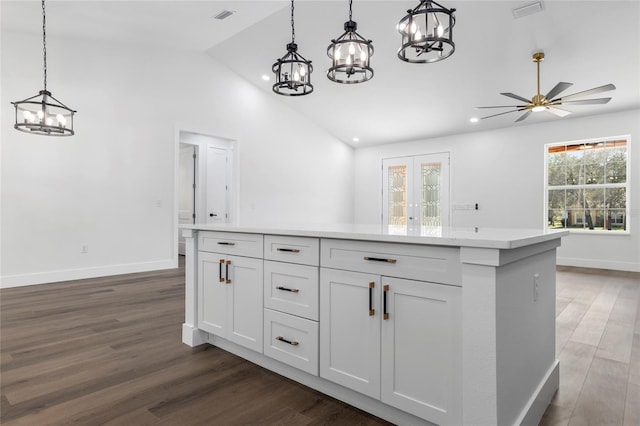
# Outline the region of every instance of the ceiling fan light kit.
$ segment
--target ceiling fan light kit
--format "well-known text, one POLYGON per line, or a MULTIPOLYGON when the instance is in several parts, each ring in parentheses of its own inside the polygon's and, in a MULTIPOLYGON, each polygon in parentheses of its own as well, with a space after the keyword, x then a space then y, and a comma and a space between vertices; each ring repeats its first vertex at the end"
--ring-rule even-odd
POLYGON ((512 110, 483 117, 480 119, 485 119, 503 115, 515 112, 525 112, 519 118, 514 121, 519 122, 525 120, 533 112, 538 112, 547 111, 559 117, 565 117, 572 112, 558 107, 560 106, 581 105, 607 104, 612 98, 578 99, 581 98, 617 89, 614 84, 608 84, 572 94, 564 96, 557 96, 573 85, 572 83, 562 82, 557 83, 546 95, 542 95, 540 91, 540 64, 545 58, 544 52, 535 52, 532 57, 532 61, 536 63, 537 74, 537 92, 530 100, 521 96, 508 92, 499 93, 502 95, 523 102, 521 105, 510 105, 479 107, 479 109, 500 108, 516 108, 512 110))
POLYGON ((374 72, 370 65, 370 59, 374 52, 372 44, 372 40, 368 40, 357 33, 357 23, 352 20, 352 0, 349 0, 349 19, 344 25, 345 32, 339 37, 332 40, 327 50, 327 54, 332 61, 332 65, 327 72, 327 77, 332 81, 344 84, 354 84, 368 81, 373 77, 374 72))
POLYGON ((398 30, 402 37, 401 46, 397 54, 399 59, 412 63, 432 63, 446 59, 454 53, 455 47, 452 31, 456 21, 455 16, 455 9, 448 9, 434 1, 424 0, 413 9, 408 10, 406 16, 401 19, 397 26, 398 30))
POLYGON ((292 34, 291 43, 286 44, 287 53, 272 66, 272 70, 275 74, 275 82, 271 89, 277 94, 287 96, 300 96, 307 95, 313 92, 313 86, 311 83, 311 75, 313 68, 310 61, 306 59, 296 51, 298 47, 295 41, 294 4, 294 0, 291 0, 291 22, 292 34))
POLYGON ((37 95, 28 98, 20 101, 10 102, 14 105, 15 111, 15 121, 14 128, 20 131, 33 134, 51 136, 70 136, 75 134, 73 124, 73 118, 76 111, 68 107, 52 96, 51 92, 47 90, 47 63, 46 40, 46 20, 45 1, 42 0, 43 60, 43 83, 44 89, 39 91, 37 95))

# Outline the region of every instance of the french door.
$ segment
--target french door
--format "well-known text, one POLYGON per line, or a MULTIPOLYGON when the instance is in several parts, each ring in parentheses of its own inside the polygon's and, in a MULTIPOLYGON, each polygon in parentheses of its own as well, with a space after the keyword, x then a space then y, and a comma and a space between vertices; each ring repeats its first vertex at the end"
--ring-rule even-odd
POLYGON ((450 220, 449 194, 450 190, 449 179, 449 153, 438 153, 415 156, 383 159, 383 202, 382 211, 383 225, 388 226, 390 232, 396 231, 401 233, 408 229, 422 228, 427 229, 431 228, 436 229, 449 226, 450 220))

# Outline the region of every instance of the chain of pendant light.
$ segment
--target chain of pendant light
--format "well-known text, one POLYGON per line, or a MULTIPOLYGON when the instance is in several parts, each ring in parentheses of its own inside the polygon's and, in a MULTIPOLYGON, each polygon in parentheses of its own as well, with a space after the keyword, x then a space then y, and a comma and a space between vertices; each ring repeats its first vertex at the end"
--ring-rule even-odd
POLYGON ((47 88, 47 62, 46 39, 46 17, 45 4, 45 0, 42 0, 42 14, 43 46, 43 69, 44 89, 46 92, 47 88))
POLYGON ((292 44, 296 43, 295 42, 295 33, 294 14, 294 0, 292 0, 291 3, 291 18, 292 36, 292 44))

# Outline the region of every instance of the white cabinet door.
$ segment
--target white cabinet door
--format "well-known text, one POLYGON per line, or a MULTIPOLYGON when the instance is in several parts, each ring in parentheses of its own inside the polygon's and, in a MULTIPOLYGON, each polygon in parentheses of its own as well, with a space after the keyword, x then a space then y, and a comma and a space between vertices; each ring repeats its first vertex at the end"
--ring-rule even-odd
POLYGON ((385 277, 381 277, 385 292, 387 319, 382 321, 382 401, 388 404, 437 424, 460 424, 462 420, 461 412, 461 325, 460 306, 461 288, 452 286, 385 277))
POLYGON ((224 254, 212 253, 200 251, 198 254, 198 282, 199 292, 198 299, 199 303, 198 308, 198 328, 222 337, 226 337, 227 331, 227 311, 231 308, 227 300, 228 286, 223 278, 225 266, 219 262, 224 262, 224 254))
POLYGON ((376 399, 380 398, 380 297, 380 277, 376 275, 327 269, 321 267, 320 281, 320 376, 327 379, 376 399))
POLYGON ((263 271, 263 263, 262 259, 249 258, 199 251, 199 288, 200 294, 198 312, 198 327, 203 330, 259 352, 262 352, 263 340, 263 287, 262 283, 263 271))
POLYGON ((263 351, 263 260, 236 256, 228 256, 227 260, 231 262, 227 279, 232 282, 228 285, 229 296, 228 303, 233 308, 227 311, 229 325, 227 339, 231 341, 259 352, 263 351))

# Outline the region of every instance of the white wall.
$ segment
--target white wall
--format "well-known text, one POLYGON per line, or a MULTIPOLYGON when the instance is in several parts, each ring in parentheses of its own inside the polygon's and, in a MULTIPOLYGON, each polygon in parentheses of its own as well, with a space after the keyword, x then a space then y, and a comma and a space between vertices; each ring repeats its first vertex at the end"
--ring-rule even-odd
POLYGON ((41 37, 2 31, 1 117, 2 195, 1 275, 3 287, 173 267, 177 261, 174 255, 174 193, 176 128, 202 132, 237 141, 240 220, 263 220, 327 222, 352 222, 353 150, 271 96, 243 80, 204 54, 99 42, 48 38, 48 89, 60 100, 76 110, 75 137, 55 138, 24 134, 13 129, 14 114, 9 102, 35 95, 42 86, 41 37), (88 245, 89 253, 80 254, 82 245, 88 245))
POLYGON ((447 151, 451 152, 451 204, 479 204, 480 211, 452 211, 452 225, 459 227, 542 227, 544 223, 544 144, 549 143, 619 135, 631 135, 631 200, 630 235, 595 235, 573 234, 564 239, 558 253, 558 264, 635 271, 640 271, 640 146, 640 110, 623 112, 582 118, 570 118, 544 123, 517 126, 512 128, 464 134, 433 139, 359 149, 355 152, 355 220, 362 223, 381 223, 381 158, 447 151))

